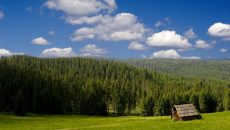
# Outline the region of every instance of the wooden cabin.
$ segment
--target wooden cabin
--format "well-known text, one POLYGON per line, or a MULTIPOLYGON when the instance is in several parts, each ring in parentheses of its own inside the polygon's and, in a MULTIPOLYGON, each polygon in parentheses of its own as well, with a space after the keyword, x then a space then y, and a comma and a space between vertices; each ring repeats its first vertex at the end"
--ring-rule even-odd
POLYGON ((183 104, 179 105, 174 105, 172 109, 171 119, 177 121, 182 121, 189 120, 200 119, 201 117, 199 112, 198 112, 193 104, 183 104))

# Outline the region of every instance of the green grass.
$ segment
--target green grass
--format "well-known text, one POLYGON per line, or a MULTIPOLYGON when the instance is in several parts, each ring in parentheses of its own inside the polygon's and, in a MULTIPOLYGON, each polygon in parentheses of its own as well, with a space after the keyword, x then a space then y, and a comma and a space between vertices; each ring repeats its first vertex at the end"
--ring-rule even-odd
POLYGON ((171 122, 169 117, 140 117, 136 116, 118 117, 106 117, 84 116, 73 116, 69 115, 59 116, 54 116, 46 115, 40 116, 34 115, 23 117, 18 117, 11 114, 0 114, 0 130, 48 130, 52 129, 69 130, 91 130, 89 129, 98 130, 144 130, 176 130, 180 129, 187 130, 230 130, 230 112, 218 112, 220 113, 202 114, 203 119, 199 120, 188 121, 180 122, 171 122))

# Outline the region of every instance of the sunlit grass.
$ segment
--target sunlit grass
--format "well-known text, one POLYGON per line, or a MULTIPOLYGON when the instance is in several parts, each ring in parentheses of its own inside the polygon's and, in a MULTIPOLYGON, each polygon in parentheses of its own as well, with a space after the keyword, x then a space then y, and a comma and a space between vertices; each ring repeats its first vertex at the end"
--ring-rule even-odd
POLYGON ((40 116, 36 115, 32 115, 24 117, 18 117, 11 114, 0 114, 0 129, 5 130, 48 130, 52 129, 67 130, 91 130, 89 129, 98 130, 108 130, 106 129, 113 130, 154 130, 158 129, 163 130, 176 130, 180 129, 189 130, 230 130, 230 112, 218 112, 220 113, 202 114, 203 118, 201 120, 197 120, 180 122, 174 122, 170 121, 170 116, 158 117, 140 117, 136 116, 116 117, 107 117, 85 116, 62 115, 60 116, 44 115, 40 116))

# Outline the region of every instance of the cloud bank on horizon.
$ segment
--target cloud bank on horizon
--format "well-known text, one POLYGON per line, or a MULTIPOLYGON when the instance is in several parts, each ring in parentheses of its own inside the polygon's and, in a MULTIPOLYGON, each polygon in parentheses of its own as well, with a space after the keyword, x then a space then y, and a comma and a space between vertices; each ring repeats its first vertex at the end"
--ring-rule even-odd
MULTIPOLYGON (((195 59, 208 58, 206 57, 200 57, 198 51, 211 51, 218 48, 220 54, 227 54, 229 49, 225 46, 217 47, 219 43, 217 42, 226 42, 230 41, 230 24, 220 21, 212 23, 207 29, 205 34, 201 34, 204 38, 200 36, 200 32, 196 34, 194 27, 190 27, 182 32, 180 29, 170 27, 173 23, 168 15, 162 20, 158 20, 152 27, 147 25, 135 14, 124 10, 119 10, 119 3, 115 0, 45 0, 38 8, 45 10, 43 13, 52 12, 57 19, 56 20, 61 22, 74 30, 71 35, 66 34, 66 38, 71 42, 78 44, 83 42, 86 43, 91 43, 82 46, 76 51, 70 46, 74 46, 76 44, 69 44, 58 47, 52 39, 56 38, 57 32, 49 29, 46 36, 42 33, 33 37, 29 42, 36 47, 41 46, 44 48, 38 56, 47 57, 65 57, 86 56, 113 57, 111 50, 110 44, 124 44, 120 47, 124 48, 126 45, 126 51, 132 51, 141 55, 149 55, 145 57, 150 59, 154 58, 185 59, 195 59), (95 43, 99 43, 97 42, 108 43, 105 47, 95 43), (184 53, 188 55, 185 56, 181 55, 184 53), (57 15, 61 15, 59 20, 57 15)), ((14 53, 6 49, 3 49, 0 43, 0 56, 8 56, 20 54, 20 55, 25 53, 14 53)), ((7 12, 0 9, 0 26, 2 20, 7 20, 7 12)), ((33 12, 33 7, 28 7, 25 9, 29 12, 33 12)), ((43 17, 43 15, 39 15, 38 17, 43 17)), ((1 32, 0 34, 0 41, 1 39, 1 32)), ((213 51, 212 53, 218 53, 213 51)), ((113 53, 119 53, 118 51, 113 53)))

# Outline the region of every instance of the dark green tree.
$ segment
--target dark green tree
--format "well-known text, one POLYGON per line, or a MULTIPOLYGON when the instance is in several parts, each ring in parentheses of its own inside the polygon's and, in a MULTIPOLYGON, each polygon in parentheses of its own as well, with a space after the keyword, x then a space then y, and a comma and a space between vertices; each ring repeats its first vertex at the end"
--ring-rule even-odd
POLYGON ((16 115, 23 116, 25 116, 27 113, 27 109, 26 100, 24 95, 22 91, 20 90, 19 90, 15 98, 15 111, 16 115))

